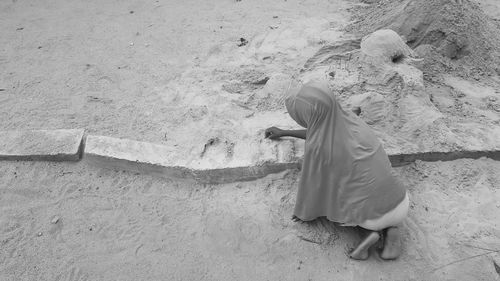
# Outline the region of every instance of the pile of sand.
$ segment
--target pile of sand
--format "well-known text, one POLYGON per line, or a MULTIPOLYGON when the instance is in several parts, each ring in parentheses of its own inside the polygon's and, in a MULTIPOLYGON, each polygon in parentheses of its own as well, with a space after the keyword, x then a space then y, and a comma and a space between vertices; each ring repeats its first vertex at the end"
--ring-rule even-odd
MULTIPOLYGON (((350 41, 330 44, 323 47, 307 61, 299 78, 304 81, 329 75, 329 83, 343 105, 347 108, 355 106, 361 109, 360 117, 375 130, 387 150, 393 153, 431 150, 496 149, 500 132, 500 128, 493 125, 498 115, 494 110, 487 107, 489 100, 496 100, 494 90, 477 97, 463 93, 459 96, 452 91, 467 91, 462 85, 452 88, 444 85, 438 93, 436 87, 441 84, 426 83, 424 79, 426 69, 417 52, 411 49, 397 33, 389 29, 381 29, 363 37, 360 42, 356 39, 350 41)), ((426 58, 428 65, 438 65, 436 61, 426 58)), ((446 74, 445 70, 436 73, 436 77, 446 74)), ((450 77, 443 76, 442 80, 450 82, 450 77)), ((460 85, 465 84, 464 79, 458 79, 460 85)), ((442 58, 452 60, 435 52, 442 58)), ((476 91, 485 92, 482 87, 476 91)))
POLYGON ((378 29, 392 29, 405 38, 409 46, 426 59, 425 68, 427 72, 450 71, 465 77, 471 76, 477 78, 485 75, 489 76, 500 73, 500 29, 498 23, 485 14, 478 5, 468 0, 408 0, 400 1, 381 0, 377 1, 371 1, 371 5, 359 11, 356 16, 358 20, 347 28, 348 30, 362 36, 366 35, 378 29))

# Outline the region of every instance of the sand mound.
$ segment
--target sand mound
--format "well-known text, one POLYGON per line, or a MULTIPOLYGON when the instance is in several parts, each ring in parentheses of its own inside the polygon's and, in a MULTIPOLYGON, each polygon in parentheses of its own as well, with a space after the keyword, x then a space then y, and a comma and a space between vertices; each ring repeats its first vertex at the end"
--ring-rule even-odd
POLYGON ((379 0, 357 14, 359 21, 348 27, 349 31, 363 35, 368 34, 379 29, 391 29, 405 37, 409 46, 414 49, 420 50, 420 54, 432 57, 432 61, 436 61, 434 54, 439 54, 447 59, 444 63, 450 70, 454 70, 462 75, 475 77, 500 73, 500 27, 480 9, 478 5, 467 0, 413 0, 397 1, 379 0), (460 67, 457 62, 465 67, 460 67))
POLYGON ((362 40, 361 45, 361 49, 362 53, 368 56, 381 58, 385 62, 391 62, 396 63, 400 60, 406 57, 414 56, 414 52, 409 48, 398 34, 392 30, 388 29, 379 30, 367 36, 362 40))
MULTIPOLYGON (((386 29, 376 31, 364 37, 361 41, 358 62, 360 73, 360 83, 368 85, 363 94, 353 93, 348 100, 359 99, 358 105, 361 109, 361 115, 364 120, 375 128, 389 128, 393 132, 397 132, 408 139, 412 138, 416 131, 421 130, 427 131, 431 127, 436 125, 435 121, 442 116, 432 104, 428 94, 425 90, 422 72, 412 64, 419 61, 418 57, 396 32, 386 29)), ((355 105, 356 102, 348 102, 355 105)))
MULTIPOLYGON (((448 88, 444 87, 440 92, 436 92, 436 87, 424 82, 423 64, 419 52, 413 51, 395 31, 385 29, 376 31, 358 40, 353 40, 349 43, 343 42, 324 46, 306 62, 299 78, 305 81, 329 76, 330 86, 346 108, 359 107, 361 111, 360 117, 375 130, 387 150, 396 153, 402 150, 406 151, 470 149, 495 148, 500 131, 491 125, 497 115, 485 106, 485 99, 496 100, 490 95, 462 101, 448 88), (476 122, 470 122, 474 117, 476 122)), ((429 64, 437 64, 432 60, 427 60, 429 64)), ((439 71, 439 75, 447 72, 439 71)), ((439 54, 442 59, 447 58, 439 54)))

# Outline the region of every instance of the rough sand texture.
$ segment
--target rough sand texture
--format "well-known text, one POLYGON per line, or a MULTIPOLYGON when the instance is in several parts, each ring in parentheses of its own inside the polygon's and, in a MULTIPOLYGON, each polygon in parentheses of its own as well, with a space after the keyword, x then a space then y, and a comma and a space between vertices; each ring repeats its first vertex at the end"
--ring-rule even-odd
POLYGON ((358 262, 349 259, 345 253, 359 241, 358 233, 352 228, 345 228, 323 221, 301 224, 290 221, 296 194, 297 172, 288 172, 252 182, 221 185, 194 185, 126 172, 116 172, 95 168, 84 162, 73 164, 38 162, 0 162, 0 280, 298 280, 370 280, 375 276, 384 280, 494 280, 498 278, 492 260, 496 255, 488 250, 499 250, 500 225, 498 219, 500 196, 500 162, 482 159, 429 163, 421 162, 394 170, 409 187, 412 202, 409 216, 403 228, 403 254, 399 260, 392 262, 381 261, 374 252, 368 261, 358 262), (482 256, 452 263, 476 255, 482 256))
MULTIPOLYGON (((361 38, 342 32, 349 21, 349 9, 362 4, 355 1, 288 0, 284 1, 145 1, 15 0, 0 2, 0 130, 88 128, 89 133, 157 143, 179 151, 201 169, 229 163, 259 163, 271 155, 289 160, 301 156, 302 142, 291 141, 277 143, 262 139, 264 128, 274 125, 296 129, 280 102, 293 79, 328 78, 344 106, 358 100, 362 106, 362 117, 376 129, 389 153, 409 153, 426 150, 467 148, 481 150, 497 148, 500 131, 498 77, 456 77, 452 64, 432 47, 414 50, 425 63, 379 64, 358 60, 361 38), (400 101, 405 99, 426 105, 399 109, 400 101), (366 76, 372 69, 381 76, 366 76), (401 120, 394 113, 412 117, 401 120)), ((173 181, 132 172, 118 172, 97 168, 86 163, 0 162, 0 280, 370 280, 374 277, 389 280, 498 280, 493 261, 498 261, 499 240, 499 162, 484 159, 434 163, 417 163, 395 170, 409 186, 413 206, 405 224, 403 256, 395 262, 383 262, 375 256, 363 263, 350 260, 345 253, 359 241, 355 231, 322 221, 298 225, 289 220, 293 209, 297 172, 290 172, 250 182, 221 185, 204 185, 173 181)), ((498 19, 498 0, 479 1, 488 14, 498 19)))
MULTIPOLYGON (((406 39, 408 44, 423 61, 407 60, 398 60, 394 64, 372 63, 362 65, 361 74, 357 73, 356 62, 345 65, 342 78, 338 88, 350 103, 359 103, 367 114, 363 118, 380 132, 380 136, 386 143, 388 149, 409 149, 416 146, 420 149, 448 149, 465 148, 469 150, 486 149, 498 149, 500 134, 500 122, 499 77, 496 69, 500 42, 500 26, 495 18, 488 17, 479 7, 497 5, 490 1, 479 1, 481 6, 467 0, 384 1, 380 0, 357 10, 356 15, 357 21, 349 26, 349 30, 365 35, 379 28, 387 28, 395 30, 406 39), (375 79, 369 77, 372 72, 375 79)), ((336 60, 355 57, 353 51, 337 54, 336 60)), ((323 60, 312 64, 315 68, 329 62, 323 56, 323 60)))
POLYGON ((421 61, 405 51, 408 47, 397 44, 393 51, 403 55, 394 59, 381 51, 373 53, 373 49, 378 47, 375 40, 371 40, 378 32, 363 38, 361 42, 354 40, 328 44, 319 49, 305 64, 301 76, 303 80, 319 78, 330 73, 329 83, 345 107, 359 106, 361 110, 360 117, 368 123, 375 130, 389 154, 411 153, 421 151, 488 150, 500 150, 498 140, 500 136, 500 116, 497 105, 499 100, 497 91, 492 89, 500 85, 496 82, 490 82, 497 86, 488 86, 482 83, 476 83, 454 76, 440 74, 443 82, 431 83, 425 79, 420 65, 421 61))
MULTIPOLYGON (((264 128, 286 118, 283 108, 278 112, 260 112, 256 109, 259 95, 268 95, 278 84, 281 92, 285 82, 280 82, 284 75, 296 70, 322 42, 338 37, 348 15, 345 9, 353 5, 343 1, 293 1, 279 2, 257 1, 227 1, 207 2, 198 0, 145 2, 139 1, 69 1, 53 0, 48 2, 26 1, 1 1, 0 6, 0 20, 2 24, 0 63, 0 126, 3 130, 32 129, 88 128, 89 133, 114 137, 121 137, 169 145, 183 151, 187 157, 199 156, 207 144, 220 139, 213 149, 226 151, 241 144, 243 150, 262 141, 264 128), (246 38, 249 44, 239 47, 241 37, 246 38), (267 84, 259 82, 266 77, 270 78, 267 84), (253 92, 237 93, 248 89, 253 92)), ((227 159, 214 159, 217 164, 227 159)))
POLYGON ((482 78, 482 76, 500 74, 500 68, 498 68, 500 51, 500 41, 499 24, 485 13, 475 1, 467 0, 414 0, 394 1, 380 0, 373 3, 358 17, 356 22, 348 28, 364 35, 379 29, 386 28, 394 30, 407 39, 409 45, 413 48, 429 46, 448 60, 448 65, 456 68, 454 73, 468 77, 482 78))
POLYGON ((80 159, 84 134, 84 129, 70 129, 66 130, 50 130, 0 131, 0 160, 33 160, 56 161, 76 161, 80 159))
POLYGON ((474 2, 478 4, 486 14, 496 21, 500 20, 500 2, 499 2, 495 0, 474 0, 474 2))
MULTIPOLYGON (((346 10, 356 4, 344 1, 324 2, 249 3, 243 2, 200 4, 193 0, 175 4, 157 2, 153 3, 122 4, 118 10, 110 3, 53 2, 43 5, 26 2, 3 2, 5 29, 2 38, 5 47, 0 54, 3 89, 0 93, 0 127, 4 129, 80 127, 88 128, 89 133, 156 143, 165 145, 180 153, 190 166, 200 169, 217 167, 258 165, 278 158, 295 159, 301 156, 303 147, 298 140, 284 145, 263 139, 264 128, 275 125, 290 129, 297 127, 279 101, 295 79, 329 78, 345 107, 351 106, 350 98, 368 95, 368 99, 362 99, 362 117, 375 128, 390 153, 410 153, 426 150, 499 150, 496 140, 500 138, 500 102, 495 91, 488 96, 470 97, 460 89, 445 83, 425 85, 421 70, 406 61, 394 65, 357 58, 359 39, 343 33, 343 28, 349 23, 346 10), (200 10, 200 14, 187 12, 192 6, 200 10), (241 37, 247 38, 248 44, 241 44, 241 37), (441 94, 434 102, 434 92, 441 94)), ((496 88, 500 84, 491 80, 491 87, 496 88)))

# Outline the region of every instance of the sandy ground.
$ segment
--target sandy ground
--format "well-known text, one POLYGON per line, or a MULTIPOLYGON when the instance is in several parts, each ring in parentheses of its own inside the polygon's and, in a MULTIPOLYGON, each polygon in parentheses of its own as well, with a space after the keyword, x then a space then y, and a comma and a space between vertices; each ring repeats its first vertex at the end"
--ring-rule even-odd
POLYGON ((496 20, 500 20, 500 4, 498 1, 492 0, 475 0, 474 2, 478 3, 480 5, 487 15, 496 20))
MULTIPOLYGON (((332 41, 342 35, 339 31, 348 21, 347 9, 354 4, 344 1, 287 1, 270 3, 266 1, 227 1, 213 2, 196 1, 130 2, 98 1, 2 2, 0 11, 2 28, 0 60, 0 129, 85 128, 90 133, 165 144, 180 152, 180 156, 172 154, 174 159, 188 159, 186 165, 205 168, 226 163, 225 152, 232 150, 237 141, 241 145, 233 150, 247 151, 246 139, 263 154, 270 145, 260 146, 264 128, 282 121, 281 125, 293 125, 289 118, 284 118, 284 110, 259 110, 259 95, 266 95, 284 87, 283 77, 297 70, 325 41, 332 41), (204 153, 205 145, 219 139, 221 148, 215 146, 214 153, 204 153), (265 85, 256 82, 266 77, 271 80, 265 85), (201 163, 195 161, 201 154, 207 160, 201 163), (245 38, 250 43, 240 47, 241 38, 245 38)), ((247 165, 256 161, 241 155, 235 159, 235 165, 247 165)))
MULTIPOLYGON (((210 64, 209 60, 214 54, 222 66, 225 53, 238 53, 240 38, 245 38, 250 41, 261 34, 265 34, 281 26, 299 25, 305 22, 308 26, 329 25, 331 14, 335 12, 336 21, 345 22, 347 18, 346 8, 353 4, 342 1, 239 1, 228 0, 212 2, 191 0, 185 1, 55 1, 1 1, 0 6, 0 21, 2 28, 0 40, 0 115, 0 129, 64 128, 85 127, 89 132, 148 141, 169 143, 171 132, 177 128, 183 119, 190 119, 189 113, 206 110, 200 106, 191 111, 174 103, 173 91, 180 91, 183 97, 192 93, 188 85, 177 86, 175 82, 185 76, 194 77, 191 73, 184 74, 201 63, 210 64)), ((290 65, 294 67, 307 59, 307 53, 299 57, 288 58, 290 65)), ((230 76, 234 68, 219 70, 230 76)), ((310 42, 300 42, 305 49, 310 42)), ((214 73, 200 73, 206 78, 214 73)), ((194 84, 203 82, 194 80, 187 83, 194 84)), ((202 96, 206 93, 195 92, 202 96)), ((192 104, 197 102, 188 100, 192 104)))
MULTIPOLYGON (((290 144, 280 150, 275 143, 262 139, 264 129, 270 126, 297 127, 278 100, 294 76, 304 80, 328 77, 328 72, 336 72, 332 83, 338 88, 341 97, 371 91, 394 92, 386 99, 394 116, 372 126, 381 132, 379 136, 390 153, 434 149, 497 149, 500 136, 500 103, 495 89, 500 82, 487 87, 452 77, 438 89, 419 89, 420 96, 427 104, 409 106, 402 104, 394 87, 413 87, 396 83, 388 86, 382 81, 380 85, 365 87, 370 65, 363 64, 366 71, 359 72, 356 65, 333 61, 329 65, 310 63, 322 55, 321 50, 332 53, 328 46, 342 40, 352 40, 352 36, 342 31, 349 23, 349 9, 361 4, 355 1, 286 1, 272 2, 228 1, 212 3, 186 1, 181 3, 165 2, 63 2, 2 2, 2 27, 0 62, 1 67, 0 94, 0 129, 44 129, 85 128, 89 133, 163 144, 173 149, 169 156, 173 164, 205 169, 232 166, 246 166, 274 160, 276 151, 281 150, 278 161, 291 161, 300 155, 300 145, 290 144), (437 98, 433 105, 427 101, 433 92, 437 98)), ((418 80, 420 70, 413 67, 410 76, 418 80)), ((413 104, 413 96, 405 101, 413 104)))
POLYGON ((375 252, 368 261, 359 262, 349 259, 344 253, 357 242, 358 234, 353 228, 346 228, 322 221, 305 224, 290 221, 295 198, 297 173, 292 171, 251 182, 212 186, 198 186, 129 173, 96 169, 83 162, 75 164, 28 162, 0 163, 0 244, 0 280, 375 280, 424 280, 499 280, 492 261, 500 255, 490 252, 499 249, 500 225, 498 219, 500 196, 500 163, 486 159, 433 163, 421 162, 395 170, 409 187, 412 202, 409 216, 404 226, 404 250, 400 259, 393 262, 381 261, 375 252))
MULTIPOLYGON (((351 261, 344 253, 358 241, 357 231, 322 221, 299 225, 290 221, 298 172, 292 171, 251 182, 212 186, 170 181, 145 175, 104 170, 89 166, 85 161, 76 164, 12 162, 0 162, 0 280, 374 280, 499 280, 491 260, 498 259, 500 229, 498 218, 500 200, 498 162, 483 160, 462 160, 445 163, 418 163, 395 170, 409 186, 412 202, 410 214, 404 229, 404 253, 397 262, 383 262, 375 254, 366 262, 351 261)), ((230 160, 237 164, 239 159, 225 156, 235 145, 230 137, 260 144, 252 154, 267 154, 271 143, 258 141, 264 128, 271 125, 294 126, 281 107, 259 101, 272 99, 269 94, 283 89, 289 78, 326 43, 347 38, 340 30, 349 22, 349 8, 359 4, 355 1, 232 1, 61 1, 0 1, 0 130, 85 128, 91 133, 161 143, 198 156, 202 150, 207 161, 193 164, 203 167, 230 160), (216 139, 214 147, 204 151, 204 143, 216 139), (249 42, 240 48, 241 37, 249 42), (259 82, 268 77, 266 85, 259 82)), ((451 117, 467 112, 460 120, 470 121, 470 131, 457 131, 472 141, 488 135, 485 131, 475 132, 475 121, 481 112, 490 123, 500 118, 492 106, 486 108, 484 101, 497 93, 494 88, 448 77, 445 90, 431 88, 437 109, 451 117), (450 98, 450 88, 464 94, 461 98, 450 98)), ((479 1, 490 16, 500 19, 497 0, 479 1)))

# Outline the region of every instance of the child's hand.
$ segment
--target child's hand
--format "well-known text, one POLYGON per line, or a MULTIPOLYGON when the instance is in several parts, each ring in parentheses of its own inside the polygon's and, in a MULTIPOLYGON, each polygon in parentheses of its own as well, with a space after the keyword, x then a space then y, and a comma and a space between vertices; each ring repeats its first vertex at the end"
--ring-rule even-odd
POLYGON ((265 138, 268 138, 274 140, 278 139, 283 136, 283 130, 280 129, 276 127, 270 127, 265 130, 265 138))

